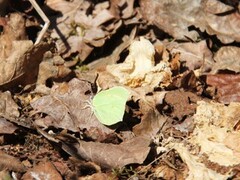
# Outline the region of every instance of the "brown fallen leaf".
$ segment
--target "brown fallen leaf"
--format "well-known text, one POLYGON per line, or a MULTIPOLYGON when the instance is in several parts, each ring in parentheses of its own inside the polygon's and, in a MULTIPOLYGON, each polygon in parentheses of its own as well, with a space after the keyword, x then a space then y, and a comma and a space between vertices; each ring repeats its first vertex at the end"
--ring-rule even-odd
POLYGON ((62 17, 58 17, 56 20, 57 23, 51 36, 56 39, 57 47, 59 53, 65 57, 67 57, 73 53, 79 52, 78 57, 83 61, 87 58, 95 47, 101 47, 110 36, 119 28, 115 22, 115 18, 108 9, 110 5, 109 2, 101 2, 94 6, 92 2, 88 1, 83 1, 75 0, 70 2, 62 1, 52 1, 48 0, 46 3, 49 7, 62 13, 63 15, 62 17), (89 13, 90 8, 93 8, 90 15, 89 13), (109 22, 109 26, 105 24, 109 22), (110 25, 112 27, 109 29, 110 25), (105 26, 103 27, 103 23, 105 26))
POLYGON ((142 136, 138 136, 133 138, 118 145, 102 143, 94 142, 88 142, 80 141, 80 144, 75 146, 77 149, 80 156, 87 160, 90 160, 99 164, 104 167, 109 168, 119 168, 124 166, 128 164, 133 164, 137 163, 139 164, 143 163, 147 156, 150 150, 150 147, 148 147, 150 143, 150 139, 142 136))
POLYGON ((179 43, 175 42, 167 43, 166 46, 170 51, 172 54, 176 53, 180 53, 180 61, 183 63, 185 63, 185 66, 190 70, 192 70, 201 69, 201 73, 205 72, 209 72, 212 68, 213 62, 212 52, 209 49, 205 40, 197 43, 188 42, 186 43, 179 43))
POLYGON ((139 111, 143 114, 141 118, 141 122, 133 127, 133 130, 134 134, 138 136, 139 135, 151 138, 155 136, 159 131, 165 129, 166 126, 167 128, 166 120, 167 122, 167 117, 160 114, 158 110, 156 109, 157 105, 162 104, 164 97, 167 92, 154 92, 152 96, 145 96, 144 98, 140 98, 138 101, 139 105, 139 111))
POLYGON ((240 85, 240 75, 236 74, 218 74, 212 75, 210 74, 206 76, 206 83, 210 86, 215 87, 217 91, 216 96, 214 93, 215 98, 220 102, 227 104, 231 102, 240 102, 240 95, 239 91, 240 85))
POLYGON ((39 92, 45 94, 49 94, 50 88, 49 88, 46 86, 47 82, 47 80, 56 81, 64 81, 69 79, 69 78, 74 76, 74 72, 68 67, 66 67, 66 63, 65 63, 64 59, 59 56, 53 56, 55 57, 44 58, 44 60, 40 63, 39 67, 39 71, 37 80, 36 85, 35 92, 39 92))
POLYGON ((0 43, 5 45, 0 47, 0 57, 4 59, 10 56, 12 52, 11 53, 12 47, 12 42, 14 41, 21 40, 25 40, 27 39, 25 29, 25 20, 22 15, 21 15, 17 13, 12 13, 14 14, 10 14, 9 18, 4 18, 5 22, 3 28, 3 32, 0 37, 0 43))
POLYGON ((5 118, 11 120, 16 118, 20 116, 20 114, 18 108, 19 108, 18 106, 12 98, 11 93, 8 91, 4 91, 6 92, 0 92, 0 115, 5 118))
POLYGON ((50 45, 46 43, 41 43, 34 47, 32 41, 26 40, 25 25, 25 21, 23 17, 19 14, 15 13, 10 15, 9 19, 6 26, 4 26, 4 31, 0 38, 0 43, 5 45, 0 47, 0 56, 1 60, 0 65, 0 89, 8 89, 14 87, 20 86, 24 86, 28 84, 34 84, 37 79, 38 70, 38 66, 42 59, 44 54, 50 47, 50 45), (31 72, 28 70, 31 69, 31 72))
POLYGON ((101 124, 94 115, 89 103, 91 102, 91 85, 89 82, 81 80, 74 78, 70 82, 57 85, 54 85, 51 89, 50 95, 44 96, 35 101, 31 103, 32 106, 36 112, 42 112, 48 115, 46 118, 36 120, 35 122, 37 125, 47 127, 52 126, 77 132, 81 129, 81 130, 85 129, 92 133, 92 138, 95 137, 98 139, 104 139, 105 135, 114 132, 111 129, 101 124))
POLYGON ((17 172, 25 172, 26 170, 25 166, 21 163, 21 161, 16 158, 5 153, 1 151, 0 152, 0 170, 4 170, 5 169, 17 172))
POLYGON ((231 46, 223 46, 225 47, 221 47, 215 54, 214 57, 214 61, 215 61, 213 65, 211 73, 215 74, 220 71, 223 70, 221 71, 227 70, 232 71, 236 73, 239 73, 240 71, 240 65, 239 67, 240 62, 239 58, 240 54, 240 49, 239 47, 231 46))
POLYGON ((17 127, 10 122, 3 118, 0 118, 0 134, 12 134, 16 131, 17 127))
POLYGON ((166 107, 163 108, 164 113, 167 114, 173 118, 179 120, 177 121, 181 121, 188 116, 190 116, 194 114, 197 106, 196 103, 196 102, 201 99, 196 95, 194 93, 188 92, 182 92, 178 90, 174 91, 171 91, 166 94, 164 99, 165 103, 164 103, 166 107), (179 103, 180 102, 182 103, 179 103))
POLYGON ((43 179, 47 179, 62 180, 62 178, 61 176, 56 169, 52 163, 48 161, 42 161, 37 165, 31 169, 30 169, 23 175, 22 179, 25 180, 43 179))
POLYGON ((140 0, 141 13, 145 19, 146 19, 152 24, 156 25, 160 29, 168 33, 172 36, 177 39, 185 39, 185 36, 189 37, 194 40, 196 40, 198 36, 197 32, 193 30, 191 32, 188 28, 191 26, 194 26, 202 31, 202 32, 206 30, 210 35, 216 35, 224 43, 230 43, 234 41, 240 41, 240 36, 238 32, 240 23, 239 14, 237 11, 228 15, 220 16, 216 14, 232 10, 232 7, 225 4, 220 1, 216 0, 207 0, 193 1, 189 0, 183 1, 167 0, 169 1, 153 0, 148 1, 140 0))

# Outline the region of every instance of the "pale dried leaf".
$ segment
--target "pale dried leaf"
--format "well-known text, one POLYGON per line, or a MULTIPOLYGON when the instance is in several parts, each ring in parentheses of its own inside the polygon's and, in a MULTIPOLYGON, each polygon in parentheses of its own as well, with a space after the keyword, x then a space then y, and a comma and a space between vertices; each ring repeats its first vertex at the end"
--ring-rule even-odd
POLYGON ((229 130, 233 130, 235 126, 240 120, 240 104, 235 102, 231 103, 227 106, 223 104, 219 103, 216 103, 212 102, 208 103, 203 101, 200 101, 199 100, 196 114, 194 115, 195 119, 194 121, 199 124, 204 124, 210 123, 214 125, 214 126, 227 128, 229 130))
POLYGON ((211 169, 205 166, 205 164, 201 163, 198 156, 196 156, 190 153, 189 149, 183 144, 181 143, 172 143, 168 145, 170 146, 168 147, 174 148, 179 154, 182 160, 186 163, 189 170, 187 175, 188 176, 184 178, 187 180, 195 180, 212 179, 225 180, 231 177, 231 174, 225 173, 227 174, 222 174, 218 173, 211 169))
POLYGON ((132 87, 149 86, 152 88, 156 87, 162 84, 162 86, 167 85, 171 80, 171 74, 172 76, 170 65, 167 61, 161 61, 155 65, 154 55, 155 51, 154 47, 151 42, 141 37, 139 41, 134 41, 130 46, 129 50, 129 54, 124 62, 119 64, 107 66, 107 71, 116 77, 120 83, 132 87))
POLYGON ((190 140, 190 142, 196 146, 200 146, 200 153, 203 153, 207 155, 209 161, 216 163, 221 166, 231 166, 240 164, 240 154, 239 150, 232 146, 226 145, 226 137, 231 137, 234 135, 236 137, 230 141, 237 140, 240 138, 240 134, 238 131, 234 131, 234 126, 238 123, 240 119, 238 114, 240 106, 240 103, 232 103, 228 106, 218 103, 208 103, 203 101, 199 101, 196 114, 194 116, 194 122, 196 123, 196 127, 190 140), (233 147, 233 149, 230 148, 233 147))

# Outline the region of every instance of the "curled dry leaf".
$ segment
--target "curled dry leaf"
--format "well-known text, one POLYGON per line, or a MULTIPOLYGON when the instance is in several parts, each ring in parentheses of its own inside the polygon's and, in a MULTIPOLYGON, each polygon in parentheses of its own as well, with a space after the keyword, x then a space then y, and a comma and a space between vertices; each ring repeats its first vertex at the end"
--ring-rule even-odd
POLYGON ((187 167, 189 170, 184 179, 188 180, 192 180, 213 179, 223 180, 227 179, 231 177, 231 174, 226 173, 226 174, 219 173, 209 168, 203 163, 202 164, 198 157, 190 153, 189 149, 187 148, 185 144, 181 143, 172 143, 168 146, 175 149, 179 154, 184 163, 186 163, 187 167))
POLYGON ((41 43, 35 46, 34 47, 32 41, 13 41, 12 44, 11 55, 5 59, 3 59, 0 63, 0 88, 2 89, 6 89, 19 86, 19 85, 24 86, 28 84, 33 84, 37 81, 38 69, 40 63, 42 59, 44 54, 50 47, 50 45, 46 43, 41 43), (28 70, 31 69, 31 72, 28 70))
POLYGON ((233 9, 229 6, 217 0, 203 0, 195 1, 187 0, 183 1, 167 0, 151 0, 149 1, 141 0, 140 3, 141 10, 143 17, 159 28, 168 33, 172 36, 177 39, 185 39, 185 36, 189 37, 192 39, 196 40, 198 35, 197 35, 196 31, 189 31, 189 26, 194 26, 200 29, 203 33, 205 30, 211 35, 216 35, 224 43, 230 43, 234 41, 240 41, 239 29, 240 25, 239 13, 237 11, 233 13, 226 15, 221 16, 216 14, 227 12, 233 9))
POLYGON ((0 47, 0 56, 1 60, 0 65, 0 89, 6 89, 20 85, 34 84, 37 81, 38 67, 43 57, 43 55, 50 47, 50 45, 46 43, 41 43, 35 46, 33 45, 32 41, 24 40, 26 39, 25 28, 25 23, 24 19, 21 15, 17 14, 11 14, 6 26, 4 26, 4 33, 0 37, 0 43, 5 45, 0 47), (31 69, 31 72, 28 70, 31 69))
POLYGON ((128 86, 132 87, 149 86, 152 88, 160 86, 164 86, 169 84, 171 80, 171 74, 172 76, 170 65, 168 61, 161 61, 155 65, 154 55, 155 51, 154 47, 151 42, 141 37, 139 41, 134 41, 130 46, 129 50, 129 54, 124 62, 119 64, 106 66, 107 71, 113 75, 121 83, 128 86))
POLYGON ((215 63, 213 65, 211 73, 217 73, 218 71, 225 70, 233 71, 237 73, 239 73, 240 71, 240 58, 239 60, 240 54, 240 49, 239 47, 231 46, 223 46, 225 47, 221 47, 214 56, 215 63))

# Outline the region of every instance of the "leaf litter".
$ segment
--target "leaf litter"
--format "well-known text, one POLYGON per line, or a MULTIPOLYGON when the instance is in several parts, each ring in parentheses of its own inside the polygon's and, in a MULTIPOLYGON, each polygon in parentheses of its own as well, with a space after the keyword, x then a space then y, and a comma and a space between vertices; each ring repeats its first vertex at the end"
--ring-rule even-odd
POLYGON ((101 1, 83 1, 45 0, 41 7, 51 21, 51 27, 38 45, 34 45, 41 22, 34 12, 25 1, 7 3, 2 0, 0 25, 2 30, 0 37, 0 72, 0 108, 0 175, 1 179, 9 178, 26 179, 134 179, 239 179, 239 154, 239 86, 239 2, 215 1, 161 1, 155 0, 149 1, 119 0, 101 1), (94 114, 92 100, 95 94, 115 86, 123 86, 131 93, 126 106, 123 121, 112 126, 106 126, 100 123, 94 114))

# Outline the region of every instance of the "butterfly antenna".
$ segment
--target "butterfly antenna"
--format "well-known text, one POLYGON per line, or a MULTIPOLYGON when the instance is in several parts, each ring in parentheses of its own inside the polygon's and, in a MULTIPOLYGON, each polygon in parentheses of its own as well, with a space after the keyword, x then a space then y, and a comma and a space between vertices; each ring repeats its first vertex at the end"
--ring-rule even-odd
POLYGON ((92 90, 93 94, 96 94, 98 91, 97 80, 99 76, 98 72, 94 81, 91 85, 92 90))

